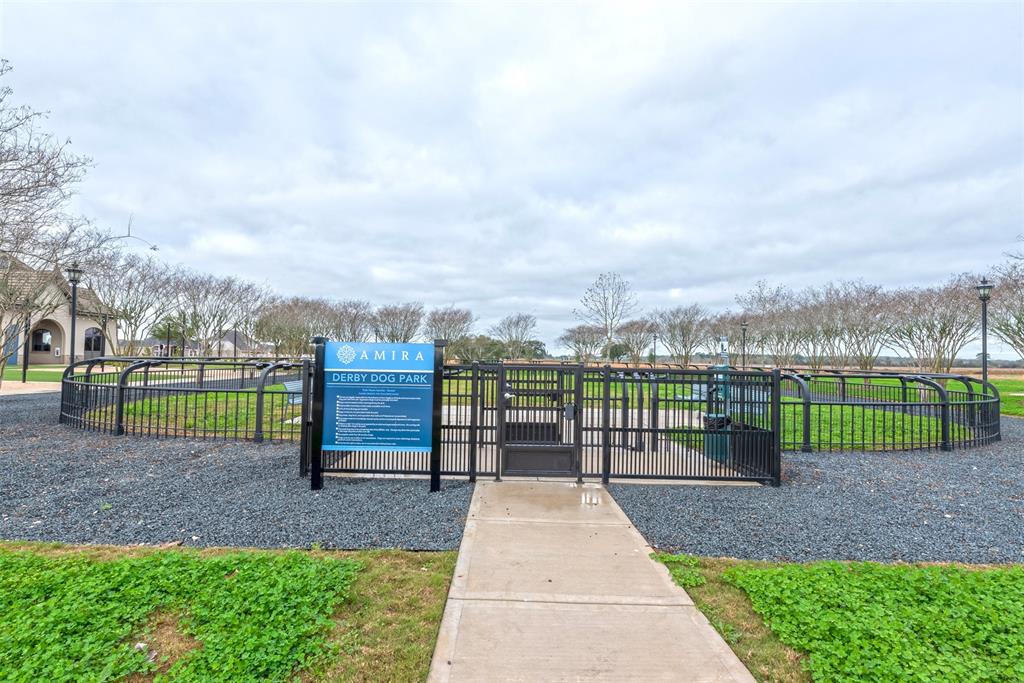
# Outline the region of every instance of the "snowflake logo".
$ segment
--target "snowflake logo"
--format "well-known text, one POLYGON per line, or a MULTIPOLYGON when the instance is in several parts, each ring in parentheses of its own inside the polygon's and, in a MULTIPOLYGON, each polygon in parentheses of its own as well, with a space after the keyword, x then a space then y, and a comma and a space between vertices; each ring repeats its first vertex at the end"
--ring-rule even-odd
POLYGON ((346 344, 339 348, 337 352, 337 357, 340 362, 346 365, 350 364, 356 357, 356 351, 351 346, 346 344))

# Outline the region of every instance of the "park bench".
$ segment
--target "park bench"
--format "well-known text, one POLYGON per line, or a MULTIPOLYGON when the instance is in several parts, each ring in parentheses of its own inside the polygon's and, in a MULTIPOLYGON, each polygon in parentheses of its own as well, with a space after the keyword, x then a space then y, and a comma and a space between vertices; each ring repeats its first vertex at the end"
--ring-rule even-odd
POLYGON ((292 381, 286 381, 282 383, 285 388, 285 391, 290 393, 288 404, 302 404, 302 390, 303 384, 302 380, 294 380, 292 381))

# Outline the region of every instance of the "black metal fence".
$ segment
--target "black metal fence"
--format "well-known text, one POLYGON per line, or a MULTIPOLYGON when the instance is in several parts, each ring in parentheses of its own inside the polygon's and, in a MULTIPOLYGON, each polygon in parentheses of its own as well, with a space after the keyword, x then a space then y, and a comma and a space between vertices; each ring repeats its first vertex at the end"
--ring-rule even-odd
MULTIPOLYGON (((992 385, 964 376, 645 367, 633 368, 542 363, 522 365, 500 364, 446 365, 442 397, 442 473, 470 477, 529 473, 570 475, 582 478, 746 480, 777 483, 781 451, 954 449, 986 444, 999 439, 999 394, 992 385)), ((293 441, 305 440, 310 382, 316 373, 309 359, 225 359, 101 358, 76 363, 66 370, 62 386, 60 421, 71 426, 118 435, 293 441)), ((324 471, 359 473, 428 474, 429 454, 323 452, 324 471)), ((302 443, 303 469, 308 465, 308 451, 302 443)))
POLYGON ((131 434, 159 437, 189 437, 243 440, 298 440, 302 434, 303 382, 303 361, 274 359, 235 359, 100 358, 76 363, 65 370, 62 385, 60 423, 116 435, 131 434))
MULTIPOLYGON (((467 476, 562 475, 580 478, 754 481, 777 484, 780 476, 779 408, 779 372, 672 369, 643 370, 562 365, 471 364, 445 366, 442 411, 442 474, 467 476)), ((323 452, 324 472, 428 474, 429 453, 323 452)))
POLYGON ((1000 438, 1000 397, 997 389, 989 383, 968 376, 935 374, 923 375, 886 373, 805 372, 791 371, 782 375, 783 449, 805 451, 870 450, 874 451, 932 449, 949 450, 992 443, 1000 438))

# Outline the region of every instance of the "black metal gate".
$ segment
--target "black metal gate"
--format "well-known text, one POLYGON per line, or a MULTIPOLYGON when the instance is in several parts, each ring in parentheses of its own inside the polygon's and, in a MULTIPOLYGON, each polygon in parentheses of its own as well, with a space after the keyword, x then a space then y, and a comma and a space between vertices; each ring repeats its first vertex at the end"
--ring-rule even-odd
POLYGON ((498 419, 498 445, 501 475, 526 476, 580 476, 581 428, 578 412, 583 401, 581 368, 558 366, 547 367, 502 365, 500 369, 497 397, 498 419))
MULTIPOLYGON (((445 366, 442 397, 441 473, 446 476, 468 476, 472 482, 479 476, 545 476, 608 480, 613 479, 749 481, 779 485, 781 464, 780 372, 656 367, 591 366, 540 362, 532 364, 477 363, 445 366)), ((323 472, 399 474, 429 474, 429 454, 420 453, 324 451, 323 472)))

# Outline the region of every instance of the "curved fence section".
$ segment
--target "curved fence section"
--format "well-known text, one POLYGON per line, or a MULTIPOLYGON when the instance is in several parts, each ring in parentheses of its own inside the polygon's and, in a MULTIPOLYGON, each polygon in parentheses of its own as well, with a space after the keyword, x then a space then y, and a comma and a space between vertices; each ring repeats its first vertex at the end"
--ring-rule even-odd
POLYGON ((988 444, 1000 438, 1000 400, 998 391, 993 385, 971 377, 957 375, 788 371, 781 376, 783 449, 788 451, 893 450, 937 449, 946 450, 988 444))
MULTIPOLYGON (((651 471, 649 443, 661 450, 691 438, 690 451, 724 433, 730 445, 755 437, 737 434, 753 423, 768 425, 777 411, 779 440, 783 451, 802 451, 954 449, 988 444, 1000 438, 1000 397, 995 387, 972 377, 952 375, 785 370, 779 375, 778 398, 752 383, 768 381, 770 371, 715 368, 574 366, 562 365, 565 387, 581 385, 581 395, 571 401, 576 407, 581 472, 589 476, 611 470, 627 476, 651 471), (713 403, 721 400, 723 384, 732 386, 728 411, 713 403), (727 417, 717 428, 704 418, 727 417)), ((71 426, 110 434, 250 440, 301 441, 312 376, 311 360, 254 358, 241 359, 97 358, 69 365, 63 377, 60 422, 71 426)), ((516 394, 501 382, 527 384, 507 373, 528 371, 509 364, 476 364, 445 367, 443 394, 443 448, 446 473, 494 474, 499 471, 498 455, 513 436, 518 413, 499 410, 499 396, 516 394)), ((395 455, 331 454, 357 471, 419 472, 426 468, 395 455)), ((555 364, 528 364, 532 372, 555 372, 555 364)), ((666 468, 676 461, 667 456, 662 464, 666 468)))
POLYGON ((115 435, 132 434, 160 437, 189 437, 243 440, 299 440, 302 432, 303 380, 303 361, 290 359, 190 359, 148 358, 99 358, 76 363, 66 369, 63 377, 60 422, 76 427, 115 435))

